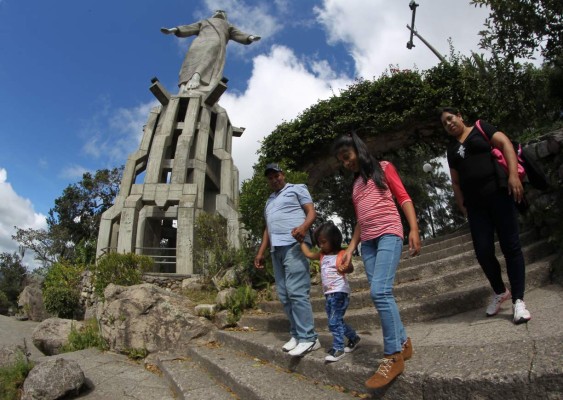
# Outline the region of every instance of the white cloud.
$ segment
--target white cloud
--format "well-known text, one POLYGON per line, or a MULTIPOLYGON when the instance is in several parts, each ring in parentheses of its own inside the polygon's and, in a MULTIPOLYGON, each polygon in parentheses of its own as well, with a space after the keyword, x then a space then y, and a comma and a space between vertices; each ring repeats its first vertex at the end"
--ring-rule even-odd
POLYGON ((283 3, 268 4, 267 2, 250 5, 244 1, 236 0, 206 0, 205 2, 210 11, 209 17, 216 9, 221 9, 226 11, 228 21, 240 29, 250 34, 254 34, 266 37, 271 37, 284 26, 274 15, 277 14, 272 8, 272 6, 277 6, 279 10, 283 10, 287 6, 283 3))
POLYGON ((240 95, 227 93, 221 98, 220 103, 227 111, 233 125, 247 128, 241 138, 233 138, 233 159, 240 172, 240 180, 249 179, 253 173, 252 167, 257 161, 256 153, 262 139, 273 131, 276 126, 284 121, 293 119, 301 112, 319 100, 328 98, 333 95, 334 91, 345 87, 352 82, 348 77, 340 76, 325 62, 321 60, 303 60, 296 57, 292 50, 282 46, 274 46, 269 54, 259 56, 254 59, 253 71, 246 91, 240 95))
MULTIPOLYGON (((424 70, 439 64, 439 59, 417 37, 413 39, 415 46, 411 51, 405 48, 411 33, 405 26, 411 24, 412 15, 408 1, 362 0, 325 0, 321 6, 315 8, 318 20, 326 29, 330 43, 345 43, 356 63, 356 75, 369 79, 379 76, 391 65, 406 69, 418 68, 424 70)), ((467 55, 471 51, 482 52, 478 47, 479 38, 478 32, 483 29, 483 24, 488 14, 487 8, 476 8, 467 2, 456 4, 450 0, 420 1, 416 13, 415 30, 442 55, 449 56, 448 38, 452 38, 454 50, 467 55)))
MULTIPOLYGON (((6 169, 0 167, 0 252, 11 252, 18 251, 18 243, 12 240, 11 237, 15 232, 14 226, 24 229, 30 228, 37 229, 46 229, 46 216, 35 212, 33 205, 30 200, 19 196, 8 181, 8 177, 6 169)), ((24 259, 26 263, 33 264, 32 254, 27 254, 24 259)))
POLYGON ((81 179, 84 173, 88 172, 89 171, 85 168, 79 165, 71 165, 66 167, 59 173, 59 177, 61 178, 70 180, 81 179))
POLYGON ((105 158, 112 167, 125 163, 130 153, 136 150, 139 144, 143 134, 143 127, 147 120, 150 110, 159 103, 155 100, 146 103, 142 103, 136 106, 129 108, 118 108, 115 112, 104 114, 103 122, 94 123, 92 128, 87 128, 83 134, 86 139, 83 149, 84 152, 96 158, 105 158))

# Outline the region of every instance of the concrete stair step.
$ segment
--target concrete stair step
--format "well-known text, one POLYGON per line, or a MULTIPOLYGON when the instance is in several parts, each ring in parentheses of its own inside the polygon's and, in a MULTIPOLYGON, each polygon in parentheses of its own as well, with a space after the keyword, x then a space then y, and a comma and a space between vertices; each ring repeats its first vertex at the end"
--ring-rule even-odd
MULTIPOLYGON (((443 243, 452 240, 448 243, 455 243, 462 236, 464 236, 470 233, 469 229, 468 224, 464 224, 464 225, 453 232, 444 235, 440 235, 435 237, 429 237, 423 240, 422 244, 425 248, 429 248, 437 244, 443 243)), ((408 245, 403 245, 403 253, 406 254, 408 253, 408 245)))
MULTIPOLYGON (((514 325, 511 321, 511 308, 505 304, 496 317, 487 318, 480 309, 429 322, 410 324, 406 328, 413 341, 414 357, 406 363, 406 371, 383 392, 376 392, 372 398, 429 400, 438 399, 557 399, 563 392, 563 359, 561 355, 562 348, 563 322, 558 318, 563 302, 563 287, 552 285, 526 292, 526 301, 532 313, 532 321, 526 325, 514 325), (550 330, 545 329, 547 325, 552 326, 550 330)), ((383 351, 381 329, 357 330, 362 339, 356 351, 347 355, 339 362, 327 364, 324 360, 325 352, 320 350, 311 353, 302 358, 291 357, 280 348, 288 338, 288 332, 271 332, 235 330, 217 332, 217 339, 226 346, 231 347, 318 381, 337 385, 358 393, 365 393, 364 383, 375 371, 383 351)), ((332 337, 326 332, 318 335, 324 350, 331 348, 332 337)))
POLYGON ((179 390, 178 398, 185 399, 231 399, 236 398, 246 400, 290 399, 321 399, 350 400, 354 398, 351 394, 341 393, 341 388, 324 384, 291 371, 254 356, 235 350, 237 346, 225 346, 217 342, 212 342, 199 345, 195 344, 185 349, 189 357, 177 357, 172 360, 162 360, 160 367, 165 375, 169 376, 179 390), (206 379, 202 372, 211 378, 206 379))
MULTIPOLYGON (((444 292, 420 298, 414 298, 408 301, 397 301, 404 324, 419 321, 425 321, 448 316, 474 309, 484 307, 490 299, 491 291, 483 273, 475 274, 476 278, 468 281, 464 285, 452 288, 448 285, 443 286, 444 292)), ((278 332, 289 332, 289 324, 285 315, 279 307, 279 312, 266 312, 253 310, 245 313, 239 322, 239 326, 250 327, 261 331, 278 332)), ((346 321, 356 329, 372 329, 379 326, 379 318, 374 317, 378 314, 370 300, 364 293, 358 297, 361 303, 366 305, 361 308, 349 308, 346 314, 346 321)), ((552 263, 554 256, 550 256, 526 266, 526 288, 531 289, 549 283, 552 263)), ((319 311, 314 313, 316 329, 325 331, 327 324, 327 318, 324 311, 319 311)), ((357 293, 352 293, 350 304, 355 304, 357 293)), ((434 279, 439 281, 445 278, 438 277, 434 279)))
MULTIPOLYGON (((412 273, 417 273, 418 279, 411 276, 409 280, 397 278, 394 290, 394 294, 397 301, 409 301, 423 298, 442 293, 448 290, 466 285, 473 281, 484 282, 483 274, 480 266, 476 263, 473 252, 457 257, 456 262, 451 264, 439 261, 433 265, 428 264, 418 270, 408 269, 412 273)), ((362 272, 363 277, 349 280, 353 291, 349 309, 356 309, 371 306, 372 302, 368 283, 364 273, 362 272)), ((552 254, 552 247, 546 239, 531 244, 523 248, 526 266, 551 254, 552 254)), ((311 302, 314 312, 322 312, 324 308, 324 297, 318 289, 311 292, 311 302)), ((259 308, 263 311, 273 313, 283 313, 281 303, 277 300, 265 302, 259 304, 259 308)), ((501 267, 505 267, 504 258, 499 256, 501 267)), ((397 275, 403 270, 399 269, 397 275)), ((406 271, 401 276, 406 276, 406 271)))
POLYGON ((155 356, 156 364, 162 372, 164 377, 174 392, 177 399, 204 400, 214 399, 221 400, 232 400, 236 398, 230 389, 204 369, 190 357, 166 353, 159 353, 155 356))
MULTIPOLYGON (((469 242, 461 246, 440 253, 440 257, 431 256, 426 258, 422 255, 405 260, 401 260, 396 273, 396 284, 400 284, 404 282, 420 280, 424 278, 432 277, 449 272, 453 269, 461 269, 467 267, 474 266, 476 261, 472 243, 470 238, 468 238, 469 242)), ((553 248, 548 243, 546 239, 537 239, 537 235, 533 231, 529 231, 521 235, 521 241, 524 255, 527 259, 526 262, 532 262, 540 258, 553 253, 553 248), (537 243, 542 243, 540 247, 535 246, 529 247, 537 243), (526 254, 533 250, 533 254, 526 254)), ((350 286, 353 291, 370 288, 364 273, 363 263, 360 257, 355 257, 354 261, 356 268, 355 272, 349 275, 350 286)), ((318 297, 322 296, 322 288, 319 284, 311 287, 311 297, 318 297)), ((495 245, 497 258, 503 263, 503 257, 498 241, 495 245)))
MULTIPOLYGON (((450 240, 439 242, 434 245, 427 248, 423 246, 421 250, 421 254, 415 257, 401 258, 401 264, 403 268, 407 268, 425 263, 431 263, 440 260, 446 259, 452 256, 468 252, 473 252, 473 245, 470 233, 457 237, 454 241, 450 240)), ((520 239, 522 246, 528 245, 538 240, 537 235, 534 231, 529 230, 520 234, 520 239)), ((497 240, 496 245, 497 249, 500 249, 497 240)))

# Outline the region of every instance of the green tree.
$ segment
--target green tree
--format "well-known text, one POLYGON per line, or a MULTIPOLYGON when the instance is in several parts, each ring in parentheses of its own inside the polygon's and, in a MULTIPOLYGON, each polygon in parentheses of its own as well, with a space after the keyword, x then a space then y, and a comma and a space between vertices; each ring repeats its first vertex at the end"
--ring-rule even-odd
POLYGON ((512 60, 518 57, 525 58, 531 58, 536 50, 540 50, 542 56, 549 62, 558 62, 560 66, 563 61, 563 8, 561 0, 471 0, 471 4, 481 7, 486 6, 490 9, 490 13, 485 22, 486 30, 479 32, 482 37, 480 44, 483 48, 490 49, 493 53, 502 54, 512 60))
POLYGON ((21 257, 16 253, 11 254, 6 252, 0 254, 0 292, 4 293, 10 306, 16 306, 19 295, 23 289, 25 280, 28 273, 27 267, 23 265, 21 257))
POLYGON ((12 238, 25 247, 31 249, 35 254, 36 259, 47 266, 64 259, 68 262, 75 262, 86 264, 94 262, 97 237, 102 213, 111 207, 118 193, 123 167, 118 168, 98 170, 93 174, 86 172, 78 183, 72 184, 65 188, 62 195, 55 200, 55 206, 49 211, 47 221, 48 230, 24 229, 16 227, 16 233, 12 238))

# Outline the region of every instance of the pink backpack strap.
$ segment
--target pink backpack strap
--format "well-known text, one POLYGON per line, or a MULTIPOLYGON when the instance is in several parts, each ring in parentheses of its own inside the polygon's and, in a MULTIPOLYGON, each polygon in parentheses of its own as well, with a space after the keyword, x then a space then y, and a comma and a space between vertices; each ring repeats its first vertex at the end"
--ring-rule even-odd
POLYGON ((475 126, 485 139, 489 144, 490 146, 490 140, 486 134, 485 133, 481 126, 480 121, 481 120, 477 120, 475 123, 475 126))

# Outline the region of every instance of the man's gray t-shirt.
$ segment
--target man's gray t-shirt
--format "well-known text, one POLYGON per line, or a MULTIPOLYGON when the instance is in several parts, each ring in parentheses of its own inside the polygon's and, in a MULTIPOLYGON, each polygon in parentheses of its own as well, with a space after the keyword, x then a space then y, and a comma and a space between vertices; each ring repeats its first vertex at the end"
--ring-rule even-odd
MULTIPOLYGON (((268 229, 271 246, 283 246, 295 244, 296 241, 291 234, 292 229, 299 226, 304 222, 306 215, 302 207, 303 205, 313 203, 312 199, 306 185, 302 184, 294 184, 288 183, 279 192, 271 194, 266 203, 265 209, 264 213, 268 229)), ((311 240, 308 232, 305 241, 310 244, 311 240)))

